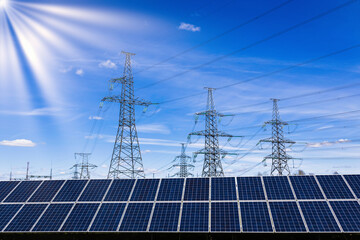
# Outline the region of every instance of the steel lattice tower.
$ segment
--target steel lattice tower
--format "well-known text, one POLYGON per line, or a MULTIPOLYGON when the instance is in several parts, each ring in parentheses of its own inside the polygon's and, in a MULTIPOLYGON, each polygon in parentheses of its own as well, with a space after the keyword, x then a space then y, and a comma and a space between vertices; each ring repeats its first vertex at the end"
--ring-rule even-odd
POLYGON ((186 155, 185 150, 185 145, 186 144, 182 143, 181 152, 181 154, 175 157, 174 161, 178 161, 179 162, 178 164, 174 164, 173 167, 178 167, 180 168, 179 172, 178 172, 172 176, 177 176, 181 178, 186 178, 190 176, 193 176, 193 174, 189 172, 189 169, 194 168, 194 165, 193 165, 187 162, 191 160, 191 157, 186 155))
POLYGON ((272 120, 264 123, 272 126, 272 137, 265 139, 259 141, 262 142, 268 142, 272 143, 272 153, 263 159, 271 159, 272 163, 271 171, 271 175, 274 175, 274 172, 277 172, 277 175, 290 175, 290 170, 288 164, 288 160, 293 158, 286 153, 286 144, 295 144, 295 142, 284 138, 283 127, 289 123, 281 121, 279 112, 278 107, 278 99, 271 99, 273 102, 273 107, 272 120))
POLYGON ((90 157, 91 153, 75 153, 74 155, 76 160, 78 156, 79 157, 81 158, 81 162, 80 164, 76 164, 72 167, 75 169, 73 179, 90 179, 90 173, 89 169, 93 169, 97 167, 96 165, 92 164, 89 163, 89 155, 90 157), (80 168, 80 173, 78 172, 78 168, 80 168))
POLYGON ((118 129, 115 141, 111 160, 108 174, 108 178, 145 178, 145 176, 137 133, 135 122, 135 105, 150 106, 150 102, 140 100, 134 96, 134 84, 131 63, 131 56, 136 55, 133 53, 125 52, 121 52, 126 55, 123 77, 121 78, 113 79, 110 81, 112 85, 121 85, 121 94, 119 95, 109 96, 102 99, 103 102, 115 102, 120 104, 119 120, 118 129))

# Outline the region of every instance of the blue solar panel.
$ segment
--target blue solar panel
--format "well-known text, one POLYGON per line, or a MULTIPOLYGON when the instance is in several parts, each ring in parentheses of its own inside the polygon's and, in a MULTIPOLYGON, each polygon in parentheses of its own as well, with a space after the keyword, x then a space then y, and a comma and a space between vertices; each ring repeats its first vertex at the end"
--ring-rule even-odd
POLYGON ((0 202, 12 191, 19 182, 20 181, 2 181, 4 182, 0 182, 0 202))
POLYGON ((294 199, 294 197, 288 180, 286 176, 266 176, 268 177, 263 177, 266 190, 267 194, 269 200, 279 200, 294 199))
POLYGON ((64 182, 64 180, 57 180, 53 181, 44 181, 43 183, 32 196, 29 200, 29 202, 50 202, 53 198, 64 182))
POLYGON ((4 231, 12 231, 10 232, 17 231, 29 231, 47 206, 47 204, 28 204, 30 205, 25 205, 11 222, 6 228, 4 231))
POLYGON ((290 176, 290 180, 292 184, 293 188, 298 199, 324 199, 324 197, 314 177, 315 176, 290 176))
POLYGON ((92 219, 98 208, 99 204, 95 203, 78 203, 80 204, 76 204, 63 226, 61 230, 62 231, 87 231, 88 228, 92 220, 92 219))
POLYGON ((240 232, 240 226, 238 210, 238 206, 237 202, 212 202, 211 205, 211 231, 214 232, 240 232))
POLYGON ((26 202, 31 195, 41 183, 41 181, 22 181, 15 189, 5 200, 4 202, 26 202))
POLYGON ((328 199, 353 199, 354 197, 344 181, 340 175, 319 175, 321 176, 317 176, 317 178, 325 194, 328 199))
POLYGON ((331 205, 342 227, 344 232, 359 232, 360 230, 360 206, 358 202, 354 201, 333 201, 332 200, 331 205))
POLYGON ((71 210, 73 204, 51 204, 46 210, 44 214, 43 214, 38 222, 32 231, 58 231, 70 210, 71 210))
POLYGON ((0 231, 4 230, 3 229, 12 218, 15 215, 22 205, 23 204, 0 204, 0 231))
POLYGON ((177 231, 177 229, 179 218, 181 203, 156 203, 154 211, 151 222, 150 231, 155 231, 159 232, 164 231, 177 231))
POLYGON ((80 198, 79 201, 101 201, 103 198, 106 191, 108 187, 111 182, 111 180, 90 180, 80 198))
POLYGON ((273 231, 270 217, 268 208, 266 202, 241 202, 240 204, 242 224, 243 230, 245 232, 271 232, 273 231))
POLYGON ((239 196, 239 200, 265 200, 265 196, 262 184, 261 178, 259 177, 238 177, 237 180, 238 190, 239 196))
POLYGON ((79 196, 81 192, 85 186, 88 180, 67 180, 66 182, 57 195, 53 201, 56 202, 72 202, 76 201, 79 196))
POLYGON ((128 200, 135 181, 135 179, 114 179, 107 194, 105 198, 105 201, 126 201, 128 200))
POLYGON ((132 195, 131 200, 132 201, 154 201, 159 182, 159 179, 138 179, 136 183, 135 188, 132 195))
POLYGON ((183 203, 182 215, 181 218, 180 231, 185 232, 208 232, 209 220, 209 203, 206 203, 203 202, 199 203, 183 203))
POLYGON ((360 198, 360 175, 344 175, 345 178, 348 183, 357 197, 358 198, 360 198))
POLYGON ((126 204, 124 203, 103 203, 91 227, 90 231, 116 231, 120 221, 126 204))
POLYGON ((119 231, 146 231, 153 206, 153 203, 130 203, 128 206, 121 224, 119 231))
POLYGON ((211 200, 237 200, 235 182, 235 178, 231 177, 227 178, 211 178, 211 200))
POLYGON ((300 202, 300 206, 302 210, 303 214, 309 230, 311 232, 335 232, 340 231, 340 230, 337 224, 327 203, 328 202, 322 201, 318 201, 314 202, 300 202))
POLYGON ((187 178, 186 183, 184 198, 185 201, 190 201, 205 200, 209 200, 209 179, 207 178, 187 178))
POLYGON ((157 201, 181 201, 183 188, 184 180, 185 179, 162 179, 157 199, 157 201))
POLYGON ((306 230, 305 226, 302 219, 297 205, 296 202, 270 202, 270 206, 273 220, 276 232, 305 232, 306 230))

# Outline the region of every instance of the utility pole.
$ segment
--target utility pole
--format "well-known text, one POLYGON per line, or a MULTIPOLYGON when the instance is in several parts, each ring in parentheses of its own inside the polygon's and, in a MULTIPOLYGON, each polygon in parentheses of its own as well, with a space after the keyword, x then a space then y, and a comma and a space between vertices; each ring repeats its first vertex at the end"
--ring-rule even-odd
POLYGON ((29 162, 27 162, 26 176, 25 180, 30 180, 29 177, 29 162))
POLYGON ((90 179, 90 173, 89 169, 93 169, 97 167, 96 165, 92 164, 90 164, 88 159, 91 154, 92 153, 75 153, 74 155, 76 160, 78 156, 79 157, 81 158, 81 162, 79 165, 78 163, 73 166, 74 169, 75 167, 74 177, 72 178, 77 179, 90 179), (80 173, 79 175, 78 168, 80 168, 80 173), (79 176, 79 178, 76 177, 79 176))
POLYGON ((78 171, 78 165, 80 164, 76 164, 70 169, 74 169, 73 175, 72 179, 76 180, 80 179, 80 173, 78 171))
POLYGON ((177 176, 181 178, 186 178, 190 176, 193 176, 193 174, 189 172, 189 169, 193 169, 194 167, 195 166, 187 162, 191 160, 191 157, 186 155, 185 150, 185 144, 183 143, 181 143, 181 154, 175 157, 174 161, 178 161, 179 163, 173 165, 172 167, 179 167, 179 172, 178 172, 171 177, 177 176))
POLYGON ((213 92, 214 88, 204 88, 208 90, 207 103, 207 107, 206 111, 196 113, 196 115, 201 115, 205 116, 205 130, 201 131, 193 132, 188 135, 192 135, 205 136, 205 148, 201 150, 194 153, 195 159, 198 154, 204 154, 204 160, 202 173, 202 177, 220 177, 224 176, 224 173, 222 165, 221 159, 227 155, 238 155, 236 154, 227 152, 219 148, 219 137, 226 137, 230 138, 237 137, 242 137, 240 136, 235 136, 223 132, 218 130, 218 121, 219 117, 232 116, 231 114, 228 115, 222 114, 216 111, 213 96, 213 92))
POLYGON ((272 163, 271 170, 271 175, 289 175, 290 171, 288 163, 288 160, 294 159, 286 153, 286 144, 295 144, 295 142, 284 138, 283 127, 284 126, 289 124, 287 122, 281 121, 278 107, 278 103, 279 99, 271 99, 273 102, 273 107, 272 120, 264 123, 272 126, 272 137, 265 139, 260 140, 260 142, 268 142, 272 143, 272 153, 264 158, 264 160, 271 159, 272 163))
POLYGON ((125 60, 124 73, 122 78, 117 78, 110 81, 111 85, 110 90, 113 90, 113 85, 121 85, 121 94, 106 97, 102 99, 102 102, 114 102, 120 104, 119 120, 118 127, 108 174, 108 178, 145 178, 144 168, 143 165, 138 138, 135 122, 135 106, 138 105, 147 107, 153 103, 144 101, 134 96, 134 83, 131 64, 131 56, 136 55, 133 53, 126 52, 122 52, 126 56, 125 60))

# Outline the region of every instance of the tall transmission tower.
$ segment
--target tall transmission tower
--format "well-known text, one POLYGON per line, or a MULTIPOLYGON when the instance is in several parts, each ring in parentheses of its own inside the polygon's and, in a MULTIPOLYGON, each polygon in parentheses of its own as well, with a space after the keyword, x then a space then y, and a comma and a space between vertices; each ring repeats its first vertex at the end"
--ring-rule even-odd
POLYGON ((181 178, 186 178, 190 176, 193 176, 193 174, 189 172, 189 170, 194 168, 194 165, 190 164, 189 162, 191 159, 191 157, 186 155, 185 150, 185 144, 183 143, 181 143, 181 154, 175 157, 174 161, 178 161, 178 163, 173 165, 173 167, 179 167, 179 172, 178 172, 172 176, 177 176, 181 178))
POLYGON ((265 139, 260 140, 260 142, 268 142, 272 143, 272 153, 264 158, 264 160, 271 159, 272 163, 271 170, 271 175, 290 175, 290 169, 288 164, 288 160, 294 159, 286 153, 286 144, 295 144, 295 142, 284 138, 283 127, 289 123, 281 121, 278 107, 278 103, 279 99, 271 99, 273 102, 273 107, 272 120, 264 123, 272 126, 272 137, 265 139))
POLYGON ((110 80, 111 85, 110 90, 113 90, 113 85, 121 85, 121 94, 106 97, 102 99, 102 102, 115 102, 120 104, 120 108, 118 129, 115 141, 111 160, 108 174, 108 178, 145 178, 145 176, 137 133, 135 122, 135 106, 139 105, 147 107, 153 103, 146 101, 144 101, 134 96, 134 83, 131 64, 131 56, 136 55, 133 53, 125 52, 121 52, 126 55, 123 77, 110 80))
POLYGON ((201 150, 194 153, 195 157, 199 154, 204 154, 204 160, 202 173, 202 177, 220 177, 224 175, 221 159, 227 155, 238 155, 236 154, 227 152, 219 148, 219 137, 226 137, 230 138, 235 137, 241 137, 231 135, 218 130, 218 123, 219 117, 233 116, 229 114, 228 115, 222 114, 216 111, 213 96, 213 92, 214 88, 204 88, 208 90, 207 103, 207 107, 206 111, 196 113, 196 115, 201 115, 205 116, 205 130, 190 133, 189 135, 196 135, 205 137, 205 148, 201 150))
POLYGON ((74 170, 75 168, 73 179, 90 179, 90 169, 93 169, 97 167, 96 165, 89 163, 89 155, 90 157, 91 153, 75 153, 74 155, 76 160, 79 157, 81 159, 81 163, 78 163, 73 166, 74 170), (80 173, 79 174, 78 169, 80 169, 80 173))

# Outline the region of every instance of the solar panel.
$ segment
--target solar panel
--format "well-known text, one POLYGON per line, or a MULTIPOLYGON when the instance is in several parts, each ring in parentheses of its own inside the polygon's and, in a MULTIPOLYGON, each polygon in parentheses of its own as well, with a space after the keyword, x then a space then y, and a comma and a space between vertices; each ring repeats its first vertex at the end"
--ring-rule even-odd
POLYGON ((157 201, 181 201, 183 189, 184 179, 162 179, 160 186, 159 192, 157 197, 157 201))
POLYGON ((26 202, 31 195, 42 182, 40 181, 22 181, 15 189, 4 201, 5 202, 26 202))
POLYGON ((344 181, 340 175, 319 175, 321 176, 317 176, 317 178, 325 194, 328 199, 353 199, 354 197, 344 181))
POLYGON ((159 179, 138 179, 136 183, 135 188, 133 192, 131 197, 131 201, 154 201, 159 182, 159 179))
POLYGON ((89 180, 67 180, 63 187, 61 189, 58 193, 53 201, 56 202, 73 202, 77 200, 81 192, 88 181, 89 180))
POLYGON ((73 205, 74 204, 51 204, 46 210, 37 223, 32 231, 58 231, 73 205))
POLYGON ((0 231, 4 230, 3 229, 12 218, 22 206, 22 204, 0 204, 0 231))
POLYGON ((328 202, 322 201, 317 201, 315 202, 300 202, 300 206, 302 210, 303 214, 309 230, 311 232, 339 232, 340 230, 337 224, 327 203, 328 202))
POLYGON ((237 200, 235 183, 235 179, 233 177, 229 177, 227 178, 211 178, 211 200, 237 200))
POLYGON ((272 226, 269 213, 268 207, 266 203, 267 202, 241 202, 240 205, 242 223, 242 227, 244 232, 273 232, 272 226))
POLYGON ((270 207, 273 220, 276 232, 305 232, 306 230, 304 223, 302 219, 297 205, 296 202, 270 202, 270 207))
POLYGON ((97 214, 95 219, 91 227, 90 231, 116 231, 119 224, 126 204, 124 203, 103 203, 98 213, 97 214))
POLYGON ((357 197, 358 198, 360 198, 360 175, 344 175, 345 178, 348 183, 357 197))
POLYGON ((265 200, 265 196, 262 184, 261 178, 259 177, 238 177, 237 180, 239 199, 240 200, 265 200))
POLYGON ((135 182, 135 179, 114 179, 107 194, 105 198, 105 201, 127 201, 131 192, 132 189, 135 182))
POLYGON ((181 203, 156 203, 149 230, 158 232, 165 231, 177 231, 181 203))
POLYGON ((4 181, 0 182, 0 202, 3 201, 4 198, 16 187, 19 182, 20 181, 4 181))
POLYGON ((95 203, 79 203, 75 205, 75 206, 68 217, 61 230, 62 231, 87 231, 88 228, 96 211, 97 211, 99 204, 95 203))
POLYGON ((47 206, 47 204, 26 204, 28 205, 24 205, 24 206, 16 216, 5 229, 4 231, 10 232, 21 231, 29 231, 47 206))
POLYGON ((299 177, 295 176, 290 176, 290 180, 292 184, 293 188, 298 199, 324 199, 324 197, 314 177, 315 176, 303 176, 299 177))
POLYGON ((153 203, 129 203, 128 207, 127 208, 119 230, 120 231, 146 231, 153 206, 153 203))
POLYGON ((294 197, 288 180, 286 176, 265 176, 267 177, 263 177, 266 190, 268 199, 271 200, 277 200, 294 199, 294 197))
POLYGON ((360 206, 358 202, 356 201, 330 201, 331 205, 342 227, 344 232, 359 232, 360 230, 360 206))
POLYGON ((185 201, 194 201, 205 200, 209 200, 209 179, 207 178, 187 178, 186 181, 185 191, 184 198, 185 201))
POLYGON ((108 187, 111 182, 111 180, 90 180, 80 198, 79 201, 101 201, 103 198, 106 191, 108 187))
POLYGON ((180 231, 185 232, 208 232, 209 228, 209 203, 207 202, 200 202, 196 203, 183 203, 183 206, 181 218, 180 231))
POLYGON ((211 205, 211 231, 214 232, 240 232, 240 226, 238 210, 238 206, 237 202, 212 202, 211 205))
POLYGON ((32 196, 29 200, 29 202, 50 202, 53 198, 64 182, 64 180, 56 180, 52 181, 44 181, 34 194, 32 196))

